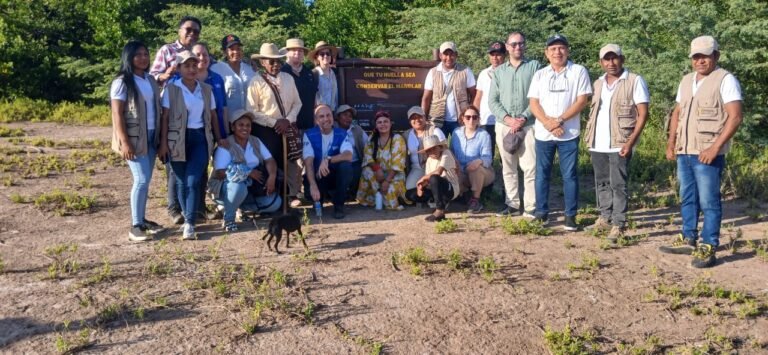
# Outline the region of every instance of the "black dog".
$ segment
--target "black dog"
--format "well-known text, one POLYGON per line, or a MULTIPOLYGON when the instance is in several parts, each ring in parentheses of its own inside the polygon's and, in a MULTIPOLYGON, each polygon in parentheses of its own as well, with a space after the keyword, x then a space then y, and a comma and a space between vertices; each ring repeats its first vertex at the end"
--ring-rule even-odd
POLYGON ((290 234, 293 232, 298 232, 301 241, 305 249, 309 249, 308 248, 301 230, 301 221, 299 216, 293 212, 272 218, 267 228, 267 233, 262 237, 262 241, 268 237, 267 242, 267 246, 271 252, 272 248, 270 244, 274 236, 275 239, 274 249, 277 254, 279 254, 278 245, 282 238, 282 232, 286 231, 286 248, 290 248, 290 234))

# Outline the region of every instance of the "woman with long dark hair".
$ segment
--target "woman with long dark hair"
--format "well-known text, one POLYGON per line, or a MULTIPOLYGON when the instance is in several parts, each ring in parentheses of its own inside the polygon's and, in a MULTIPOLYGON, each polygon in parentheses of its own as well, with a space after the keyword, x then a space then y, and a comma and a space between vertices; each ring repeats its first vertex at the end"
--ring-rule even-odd
POLYGON ((405 169, 406 143, 402 136, 391 131, 392 123, 389 111, 380 111, 375 114, 375 128, 370 140, 364 149, 363 169, 357 195, 358 202, 363 206, 371 206, 375 204, 377 191, 382 195, 384 209, 402 210, 403 206, 399 203, 399 198, 404 198, 405 188, 405 169))
POLYGON ((133 177, 133 184, 130 198, 132 226, 129 232, 129 241, 147 241, 161 228, 157 223, 147 220, 145 216, 149 188, 160 137, 160 90, 155 80, 148 72, 150 61, 147 48, 141 41, 130 41, 124 46, 121 57, 121 67, 111 86, 110 95, 113 127, 112 148, 126 160, 133 177))

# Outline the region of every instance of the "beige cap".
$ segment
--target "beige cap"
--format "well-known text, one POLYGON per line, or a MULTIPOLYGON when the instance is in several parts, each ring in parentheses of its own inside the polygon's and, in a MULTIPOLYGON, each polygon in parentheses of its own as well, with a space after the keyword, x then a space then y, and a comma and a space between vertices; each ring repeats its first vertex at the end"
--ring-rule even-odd
POLYGON ((336 113, 338 115, 344 112, 352 110, 351 111, 353 116, 356 116, 357 113, 355 109, 348 105, 344 104, 342 105, 341 105, 337 108, 336 113))
POLYGON ((176 61, 177 65, 180 65, 184 63, 189 60, 194 59, 195 61, 199 61, 199 60, 191 51, 185 50, 178 53, 177 52, 176 61))
POLYGON ((719 47, 717 41, 711 36, 701 36, 694 39, 691 43, 691 50, 689 56, 690 58, 697 54, 710 55, 715 51, 719 51, 719 47))
POLYGON ((623 54, 621 49, 618 45, 614 44, 607 44, 601 48, 599 52, 599 58, 602 59, 604 58, 606 54, 610 53, 614 53, 618 56, 623 56, 623 54))
POLYGON ((441 44, 439 49, 439 53, 443 54, 446 50, 450 49, 451 50, 455 53, 458 53, 455 42, 447 41, 441 44))
POLYGON ((419 106, 413 106, 408 110, 407 115, 408 119, 410 120, 413 115, 416 114, 417 114, 423 117, 424 118, 426 118, 426 115, 423 109, 419 106))
POLYGON ((250 118, 251 122, 255 121, 255 115, 251 112, 244 109, 239 109, 234 111, 230 114, 228 119, 231 124, 233 124, 240 119, 245 117, 250 118))

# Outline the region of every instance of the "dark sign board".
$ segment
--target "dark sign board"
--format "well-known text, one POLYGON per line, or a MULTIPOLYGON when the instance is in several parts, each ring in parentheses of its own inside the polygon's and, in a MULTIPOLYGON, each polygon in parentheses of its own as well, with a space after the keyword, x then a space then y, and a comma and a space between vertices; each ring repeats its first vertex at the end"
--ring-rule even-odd
POLYGON ((393 120, 393 130, 400 131, 408 129, 410 125, 406 116, 408 109, 413 106, 420 106, 424 88, 424 81, 430 69, 421 67, 400 68, 390 67, 347 67, 339 69, 342 82, 340 86, 341 94, 341 102, 356 108, 358 124, 365 130, 371 130, 375 127, 374 114, 379 110, 385 110, 389 111, 393 120))

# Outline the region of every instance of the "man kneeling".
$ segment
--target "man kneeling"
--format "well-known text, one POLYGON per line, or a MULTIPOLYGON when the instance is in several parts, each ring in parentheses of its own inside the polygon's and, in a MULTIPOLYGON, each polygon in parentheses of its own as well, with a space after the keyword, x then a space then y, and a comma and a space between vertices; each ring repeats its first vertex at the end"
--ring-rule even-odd
POLYGON ((333 127, 333 113, 328 105, 318 105, 315 109, 315 127, 305 131, 303 141, 303 158, 305 167, 304 190, 310 192, 313 202, 322 204, 324 195, 333 189, 332 198, 334 209, 334 218, 339 219, 344 218, 344 204, 348 188, 352 178, 352 167, 351 163, 353 147, 346 131, 342 129, 333 127))

